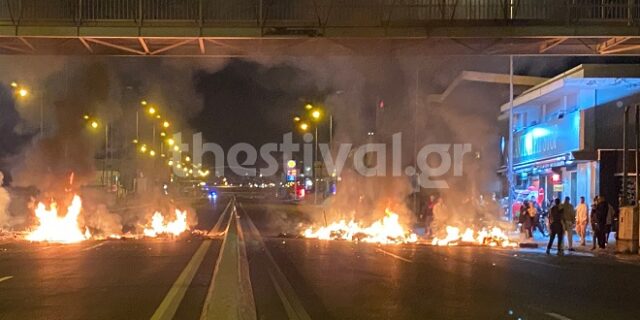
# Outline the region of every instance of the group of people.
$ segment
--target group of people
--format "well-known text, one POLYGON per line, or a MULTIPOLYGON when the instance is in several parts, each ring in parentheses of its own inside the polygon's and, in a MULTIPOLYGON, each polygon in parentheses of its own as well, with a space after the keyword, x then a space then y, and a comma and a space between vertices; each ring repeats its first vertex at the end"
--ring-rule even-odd
POLYGON ((569 251, 574 251, 573 244, 573 230, 575 229, 580 239, 580 246, 586 246, 587 225, 591 224, 593 236, 593 245, 592 250, 596 250, 596 245, 600 248, 604 249, 608 242, 609 234, 614 230, 612 226, 615 218, 615 211, 612 205, 607 202, 603 196, 594 198, 590 213, 589 212, 584 197, 580 197, 580 203, 574 208, 570 201, 570 197, 565 197, 563 204, 559 199, 554 199, 554 204, 550 207, 548 216, 549 222, 550 236, 546 252, 549 254, 554 241, 557 237, 557 246, 559 255, 563 254, 563 239, 566 234, 569 251))
POLYGON ((540 222, 542 218, 543 214, 543 210, 535 200, 525 200, 520 208, 519 217, 519 222, 522 227, 526 240, 533 238, 533 233, 536 229, 546 236, 545 230, 542 227, 540 222))

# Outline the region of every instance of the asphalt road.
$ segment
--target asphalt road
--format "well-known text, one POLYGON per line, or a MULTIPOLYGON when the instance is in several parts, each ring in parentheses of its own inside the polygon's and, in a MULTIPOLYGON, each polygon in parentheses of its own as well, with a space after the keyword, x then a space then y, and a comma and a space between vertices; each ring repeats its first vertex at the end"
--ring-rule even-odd
POLYGON ((237 211, 229 210, 221 217, 227 203, 225 199, 198 209, 200 229, 209 230, 216 225, 221 230, 228 230, 224 239, 206 239, 187 237, 176 240, 122 240, 90 241, 73 245, 48 245, 19 242, 0 243, 0 319, 147 319, 151 318, 200 319, 204 309, 208 319, 241 318, 278 319, 640 319, 640 307, 635 300, 640 284, 640 264, 636 258, 618 258, 605 255, 577 254, 561 257, 545 255, 542 250, 510 250, 470 247, 435 247, 415 245, 383 246, 345 242, 278 238, 286 220, 295 222, 301 214, 295 205, 274 205, 240 198, 234 203, 237 211))

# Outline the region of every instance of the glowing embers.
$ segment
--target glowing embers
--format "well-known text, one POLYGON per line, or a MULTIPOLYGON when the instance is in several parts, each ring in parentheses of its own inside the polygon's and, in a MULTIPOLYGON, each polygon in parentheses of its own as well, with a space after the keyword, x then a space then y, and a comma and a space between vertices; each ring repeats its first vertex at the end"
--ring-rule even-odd
POLYGON ((359 222, 352 221, 348 222, 344 220, 332 223, 326 226, 317 228, 310 227, 302 232, 302 236, 306 238, 313 238, 323 240, 336 240, 359 241, 371 243, 389 244, 408 243, 412 243, 417 241, 417 236, 399 223, 399 215, 386 208, 385 215, 381 220, 377 220, 369 226, 364 226, 359 222))

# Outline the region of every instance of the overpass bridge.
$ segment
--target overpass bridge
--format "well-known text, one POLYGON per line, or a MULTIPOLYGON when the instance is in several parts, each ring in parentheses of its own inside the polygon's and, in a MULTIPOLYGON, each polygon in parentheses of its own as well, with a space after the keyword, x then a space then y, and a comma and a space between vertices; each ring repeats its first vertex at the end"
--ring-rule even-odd
POLYGON ((608 54, 640 54, 640 0, 0 0, 0 54, 123 55, 155 56, 159 55, 228 57, 254 55, 370 54, 375 53, 418 54, 504 55, 508 54, 547 55, 562 54, 585 55, 608 54))

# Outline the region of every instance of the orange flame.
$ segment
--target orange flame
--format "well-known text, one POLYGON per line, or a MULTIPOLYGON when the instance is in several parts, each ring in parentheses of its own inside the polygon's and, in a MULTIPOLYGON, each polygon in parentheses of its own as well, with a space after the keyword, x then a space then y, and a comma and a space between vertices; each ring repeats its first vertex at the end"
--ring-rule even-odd
POLYGON ((313 238, 323 240, 343 240, 385 244, 408 243, 417 242, 417 235, 408 231, 399 223, 399 215, 386 208, 384 219, 376 221, 371 225, 366 227, 353 220, 347 223, 344 219, 317 229, 310 227, 303 231, 302 234, 305 238, 313 238))
POLYGON ((49 210, 41 201, 37 206, 35 210, 35 214, 39 222, 37 229, 27 235, 26 239, 32 241, 44 241, 62 243, 76 243, 87 239, 91 236, 87 228, 84 233, 78 225, 78 218, 82 208, 82 202, 80 196, 74 195, 73 199, 67 210, 66 216, 62 217, 58 216, 58 212, 56 203, 52 203, 49 210))
POLYGON ((469 244, 496 247, 501 247, 505 248, 510 247, 516 247, 518 242, 511 241, 506 233, 501 229, 497 227, 485 228, 477 232, 470 228, 466 228, 464 233, 460 233, 460 228, 451 226, 445 227, 446 234, 444 238, 435 237, 432 241, 432 245, 437 246, 455 246, 461 244, 469 244))
POLYGON ((177 236, 189 229, 187 222, 187 211, 181 211, 177 209, 175 211, 175 220, 165 223, 165 219, 161 212, 156 211, 152 217, 150 227, 145 228, 143 232, 145 236, 150 237, 156 237, 161 234, 166 234, 170 235, 177 236))

